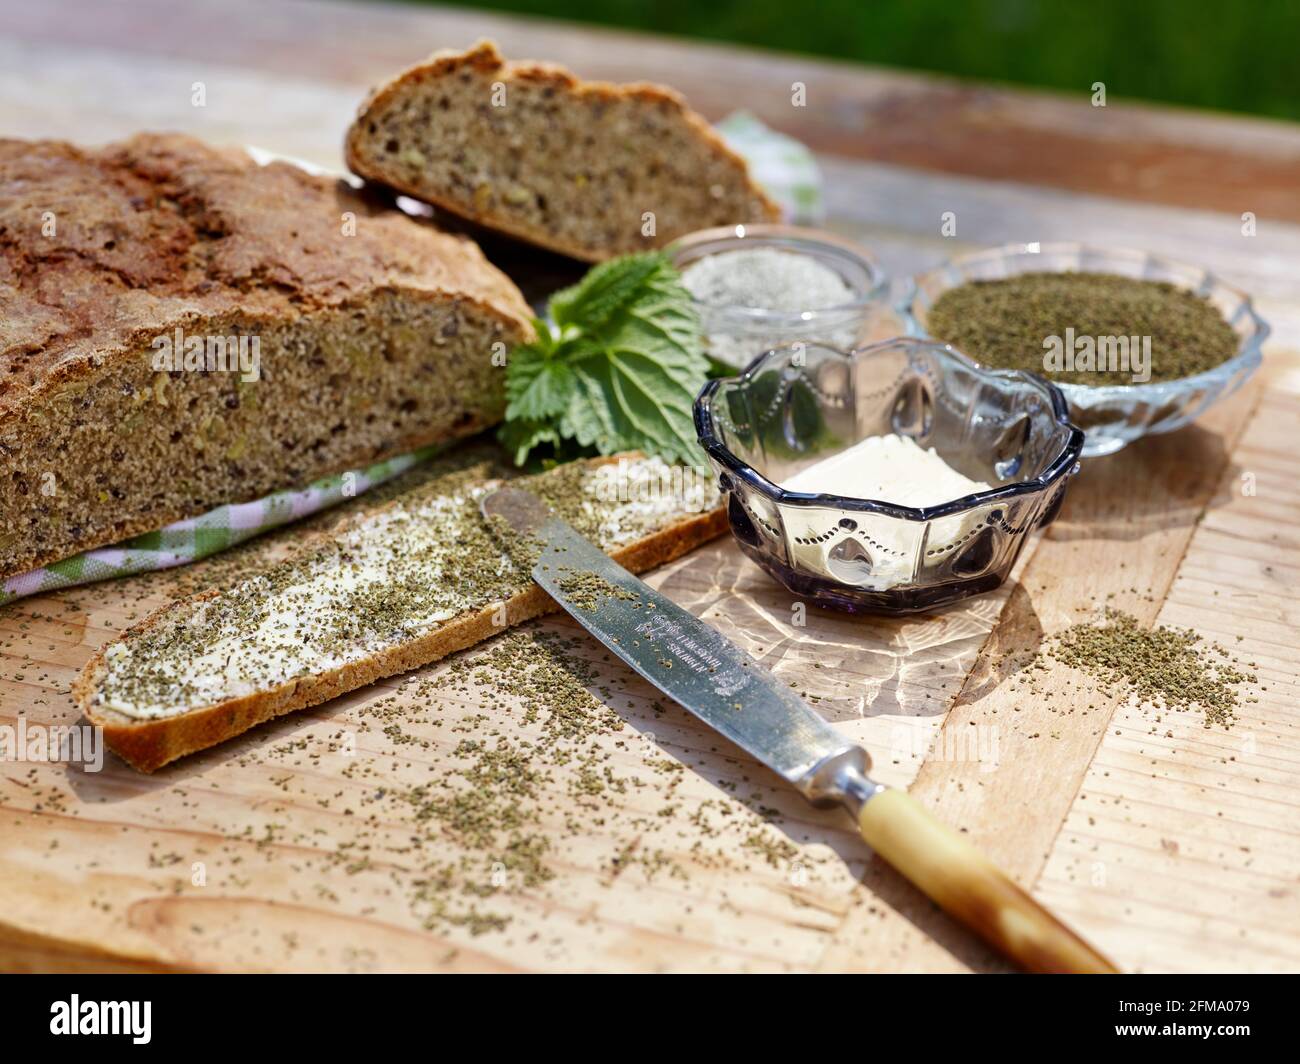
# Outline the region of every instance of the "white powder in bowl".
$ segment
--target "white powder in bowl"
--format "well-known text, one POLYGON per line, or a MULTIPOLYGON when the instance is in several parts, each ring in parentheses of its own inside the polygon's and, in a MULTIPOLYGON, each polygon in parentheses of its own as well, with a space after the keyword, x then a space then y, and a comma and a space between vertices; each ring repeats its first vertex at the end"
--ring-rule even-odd
POLYGON ((700 307, 702 327, 710 356, 732 368, 743 368, 762 352, 794 342, 822 342, 844 350, 856 346, 863 315, 855 309, 827 313, 827 309, 853 304, 859 293, 835 270, 811 255, 763 247, 717 253, 694 261, 682 270, 682 281, 700 307), (791 315, 812 312, 812 320, 796 319, 791 325, 775 325, 769 321, 749 321, 734 314, 736 307, 791 315))
POLYGON ((844 305, 853 301, 856 295, 839 273, 811 256, 772 248, 754 248, 709 255, 690 263, 682 272, 683 283, 697 301, 713 307, 735 306, 794 313, 844 305))

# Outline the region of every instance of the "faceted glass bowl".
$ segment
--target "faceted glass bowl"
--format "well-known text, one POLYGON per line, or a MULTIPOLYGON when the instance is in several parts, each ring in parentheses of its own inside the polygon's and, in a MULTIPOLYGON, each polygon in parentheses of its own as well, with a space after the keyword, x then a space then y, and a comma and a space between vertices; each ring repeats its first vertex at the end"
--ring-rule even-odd
MULTIPOLYGON (((1010 245, 957 258, 932 271, 919 275, 904 286, 899 306, 908 335, 931 339, 927 325, 930 308, 943 292, 972 280, 998 279, 1030 272, 1089 271, 1170 283, 1205 296, 1219 310, 1238 336, 1238 352, 1231 360, 1204 372, 1177 380, 1123 385, 1089 386, 1062 382, 1058 385, 1069 403, 1072 420, 1086 431, 1083 458, 1110 454, 1143 435, 1173 431, 1186 425, 1242 385, 1261 364, 1261 346, 1271 330, 1255 311, 1249 296, 1202 269, 1139 251, 1095 248, 1076 243, 1010 245)), ((1041 349, 1033 357, 1042 359, 1041 349)))
POLYGON ((694 300, 709 354, 722 364, 739 371, 762 352, 792 342, 819 342, 847 349, 902 332, 902 321, 889 300, 888 280, 864 248, 824 231, 776 224, 723 226, 693 233, 675 242, 667 249, 674 267, 681 272, 703 257, 746 249, 771 248, 810 257, 836 273, 854 295, 843 305, 794 311, 710 304, 694 300))
POLYGON ((1084 434, 1068 422, 1066 404, 1058 388, 1024 372, 983 369, 947 345, 897 337, 847 353, 821 345, 791 345, 760 356, 741 376, 708 382, 695 403, 696 432, 720 481, 733 533, 743 552, 800 598, 847 611, 906 613, 925 610, 998 587, 1005 579, 1031 531, 1052 521, 1059 509, 1069 476, 1075 472, 1084 434), (924 448, 933 447, 952 468, 993 488, 932 507, 912 508, 875 500, 785 491, 780 485, 800 470, 867 437, 893 433, 911 437, 924 448))

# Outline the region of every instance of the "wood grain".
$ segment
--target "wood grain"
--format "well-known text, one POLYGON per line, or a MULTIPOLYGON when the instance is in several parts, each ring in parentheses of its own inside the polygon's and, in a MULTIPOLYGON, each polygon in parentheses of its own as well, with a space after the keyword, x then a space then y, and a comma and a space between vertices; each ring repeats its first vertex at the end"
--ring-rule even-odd
MULTIPOLYGON (((588 78, 657 80, 679 88, 707 116, 715 119, 741 105, 823 153, 994 180, 1012 180, 1151 203, 1175 204, 1300 222, 1300 132, 1287 124, 1109 101, 1108 107, 1091 107, 1086 86, 1074 97, 1007 89, 802 57, 424 5, 346 4, 298 0, 191 0, 180 8, 168 0, 61 0, 39 4, 3 0, 0 9, 8 38, 16 44, 166 60, 192 73, 215 64, 294 79, 341 84, 353 95, 441 47, 464 47, 480 36, 494 36, 510 57, 546 58, 564 63, 588 78), (796 82, 806 88, 806 106, 791 105, 796 82)), ((191 78, 183 75, 174 89, 188 99, 191 78)))
MULTIPOLYGON (((608 789, 589 801, 560 767, 526 811, 547 843, 554 881, 536 886, 509 882, 479 907, 510 921, 505 931, 476 935, 464 926, 424 926, 431 913, 417 886, 431 865, 458 860, 465 851, 451 838, 436 838, 411 854, 411 808, 389 797, 438 780, 464 735, 484 735, 481 716, 489 712, 491 740, 521 744, 539 739, 521 704, 493 686, 467 695, 455 690, 447 662, 310 709, 145 778, 113 759, 99 774, 63 764, 0 765, 0 895, 12 900, 0 920, 0 942, 28 944, 43 966, 115 965, 212 970, 406 970, 440 966, 542 970, 811 970, 838 920, 863 890, 856 880, 868 858, 847 815, 820 811, 676 707, 661 707, 654 691, 615 661, 600 662, 600 700, 618 713, 594 740, 594 755, 612 774, 608 789), (347 735, 355 739, 355 757, 340 752, 347 735), (191 882, 196 862, 204 870, 203 886, 191 882)), ((875 751, 879 778, 902 787, 912 778, 945 708, 994 622, 1002 601, 996 594, 926 619, 864 622, 812 609, 801 627, 793 600, 722 542, 671 566, 654 581, 799 687, 837 727, 875 751)), ((166 596, 174 582, 202 578, 197 568, 25 600, 0 614, 0 725, 72 723, 68 684, 92 647, 166 596)), ((600 652, 565 620, 553 618, 534 627, 575 637, 583 657, 600 652)), ((472 895, 457 918, 479 905, 472 895)), ((492 643, 467 657, 490 655, 492 643)))
MULTIPOLYGON (((1058 521, 1048 530, 936 737, 936 746, 912 785, 911 794, 945 822, 957 828, 1021 885, 1032 888, 1119 702, 1063 666, 1036 678, 1032 695, 1016 676, 1047 639, 1077 621, 1096 619, 1105 605, 1123 609, 1148 626, 1154 621, 1198 523, 1231 463, 1231 448, 1258 394, 1252 387, 1212 412, 1201 424, 1175 435, 1148 438, 1110 459, 1089 462, 1072 488, 1058 521), (992 771, 987 761, 961 756, 960 740, 971 731, 989 733, 998 757, 992 771)), ((871 914, 859 913, 845 922, 824 962, 830 968, 852 967, 869 938, 872 948, 905 947, 911 964, 947 971, 960 966, 960 959, 900 920, 881 928, 871 914)), ((1110 924, 1105 937, 1083 922, 1077 929, 1101 949, 1123 955, 1125 930, 1110 924)), ((924 931, 933 921, 920 914, 912 919, 924 931)), ((980 959, 979 967, 997 966, 992 956, 980 959)), ((887 870, 874 866, 872 877, 888 877, 887 870)))
POLYGON ((1159 623, 1194 629, 1256 666, 1261 681, 1256 700, 1244 703, 1232 730, 1206 729, 1190 714, 1157 714, 1125 703, 1114 715, 1039 880, 1039 896, 1106 941, 1119 942, 1137 925, 1144 929, 1129 953, 1134 970, 1294 971, 1300 967, 1300 810, 1295 783, 1300 761, 1300 665, 1296 658, 1296 633, 1300 620, 1300 504, 1292 442, 1300 416, 1300 391, 1275 381, 1237 447, 1156 618, 1159 623))

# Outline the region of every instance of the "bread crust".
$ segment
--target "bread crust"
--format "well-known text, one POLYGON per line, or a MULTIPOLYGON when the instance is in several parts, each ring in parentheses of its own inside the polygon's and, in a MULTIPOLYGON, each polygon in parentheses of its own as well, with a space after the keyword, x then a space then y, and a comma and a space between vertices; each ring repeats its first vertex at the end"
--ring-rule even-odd
POLYGON ((491 39, 482 39, 465 51, 443 49, 398 73, 395 77, 370 91, 346 135, 344 150, 348 169, 367 180, 375 180, 473 222, 536 245, 583 261, 596 262, 608 257, 550 234, 543 234, 505 218, 468 212, 463 202, 433 195, 368 162, 364 152, 367 121, 411 86, 468 68, 498 76, 503 82, 524 81, 547 85, 588 99, 610 101, 633 99, 671 106, 712 154, 737 168, 751 197, 759 203, 764 217, 740 219, 736 221, 778 221, 782 215, 779 205, 750 177, 746 161, 733 151, 704 118, 690 108, 680 93, 666 86, 648 82, 617 83, 582 80, 560 64, 533 60, 507 61, 491 39))
MULTIPOLYGON (((95 707, 93 699, 106 673, 106 654, 111 647, 164 621, 169 614, 221 593, 216 589, 165 605, 99 649, 83 668, 70 689, 75 704, 91 723, 102 728, 107 745, 139 772, 150 773, 179 758, 228 740, 259 724, 329 700, 390 675, 407 672, 474 645, 523 622, 561 608, 535 583, 511 598, 458 616, 425 635, 362 660, 309 677, 299 677, 274 688, 166 717, 142 720, 95 707), (494 623, 504 606, 505 625, 494 623)), ((610 553, 615 560, 632 572, 643 572, 666 563, 723 533, 727 527, 725 511, 718 509, 678 521, 610 553)))
POLYGON ((0 140, 0 297, 6 308, 0 319, 0 419, 42 393, 90 375, 110 358, 148 348, 151 339, 178 326, 191 329, 237 314, 254 321, 280 321, 389 290, 421 298, 461 298, 530 335, 532 314, 520 291, 468 238, 447 233, 375 204, 342 184, 279 161, 261 167, 242 149, 214 147, 180 134, 145 133, 95 150, 59 141, 0 140), (39 236, 42 214, 51 200, 76 202, 76 212, 51 211, 54 237, 39 236), (336 240, 346 211, 355 215, 356 234, 336 240))
MULTIPOLYGON (((147 396, 138 386, 159 337, 267 333, 291 338, 267 365, 269 374, 311 376, 311 342, 345 348, 353 336, 352 322, 386 307, 387 319, 368 325, 376 346, 413 331, 415 321, 448 308, 509 344, 532 339, 531 311, 516 286, 473 243, 376 204, 340 183, 278 161, 261 167, 242 150, 213 147, 179 134, 144 134, 95 150, 60 142, 0 140, 0 410, 0 465, 11 455, 14 478, 0 493, 10 528, 0 528, 0 578, 153 530, 225 503, 237 503, 435 443, 450 442, 491 426, 501 410, 447 402, 439 419, 394 421, 387 430, 339 435, 328 450, 301 454, 258 446, 260 480, 234 474, 193 495, 113 493, 103 480, 99 498, 64 487, 72 467, 103 466, 106 447, 85 448, 86 433, 109 434, 117 427, 91 397, 147 396), (58 472, 58 499, 41 500, 23 462, 58 472), (68 536, 40 535, 51 507, 68 536), (51 440, 48 457, 34 442, 51 440)), ((158 456, 147 444, 119 430, 121 470, 137 472, 158 456)), ((225 421, 236 416, 205 398, 194 419, 225 421)), ((427 340, 428 359, 464 357, 453 339, 443 348, 427 340)), ((146 428, 163 422, 157 407, 139 406, 146 428)), ((225 462, 194 459, 215 482, 225 462)), ((415 380, 411 391, 426 402, 436 391, 415 380)), ((173 371, 181 390, 195 379, 173 371)), ((332 368, 317 371, 325 391, 332 368)), ((378 377, 358 371, 360 387, 378 377)), ((426 340, 403 340, 414 351, 426 340)))

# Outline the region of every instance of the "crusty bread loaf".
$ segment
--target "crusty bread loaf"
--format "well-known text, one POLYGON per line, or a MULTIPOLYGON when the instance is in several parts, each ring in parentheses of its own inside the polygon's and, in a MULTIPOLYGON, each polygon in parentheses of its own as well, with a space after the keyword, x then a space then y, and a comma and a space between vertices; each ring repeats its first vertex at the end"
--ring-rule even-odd
MULTIPOLYGON (((470 471, 447 473, 375 510, 354 515, 296 555, 227 585, 166 606, 100 649, 85 667, 72 688, 78 708, 105 733, 107 744, 137 769, 148 773, 186 754, 211 746, 272 718, 331 699, 385 676, 416 668, 557 607, 553 601, 507 559, 479 512, 479 498, 495 484, 470 471)), ((571 464, 521 481, 631 570, 643 571, 676 557, 726 529, 712 486, 693 497, 664 490, 672 478, 661 461, 629 456, 571 464)))
POLYGON ((466 52, 440 51, 372 92, 347 135, 346 156, 351 170, 485 226, 589 262, 663 245, 689 232, 718 225, 776 220, 780 209, 750 178, 746 165, 676 93, 659 85, 583 82, 561 66, 531 61, 506 62, 491 41, 481 41, 466 52))
POLYGON ((437 441, 460 438, 499 421, 504 404, 498 347, 530 337, 529 310, 514 285, 469 242, 374 205, 342 185, 278 162, 261 168, 240 150, 218 150, 181 136, 144 135, 94 151, 62 143, 0 140, 0 576, 12 574, 230 503, 246 500, 437 441))

